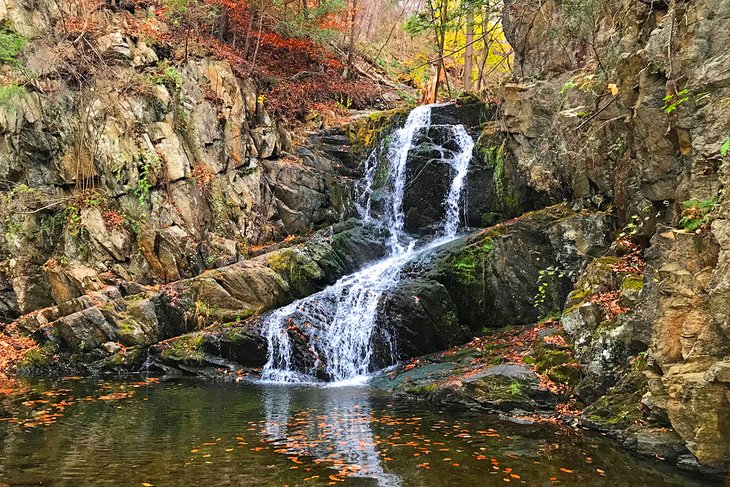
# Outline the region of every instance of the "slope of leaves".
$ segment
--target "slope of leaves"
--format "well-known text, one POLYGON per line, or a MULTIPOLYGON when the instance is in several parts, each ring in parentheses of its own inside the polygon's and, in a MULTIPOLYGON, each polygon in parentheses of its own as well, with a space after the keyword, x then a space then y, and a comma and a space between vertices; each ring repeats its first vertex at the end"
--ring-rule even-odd
MULTIPOLYGON (((228 61, 239 76, 254 78, 262 91, 268 110, 290 122, 303 119, 316 104, 326 103, 334 108, 337 104, 354 108, 365 108, 380 96, 380 88, 375 82, 358 79, 346 79, 342 77, 344 63, 321 43, 306 37, 288 37, 278 32, 279 23, 269 11, 256 13, 256 9, 250 3, 225 0, 189 0, 186 5, 197 5, 196 9, 189 7, 182 13, 172 11, 163 1, 154 10, 154 18, 150 19, 148 11, 137 10, 130 22, 132 29, 151 38, 157 43, 172 45, 178 58, 188 55, 188 46, 205 49, 210 56, 228 61), (226 27, 224 31, 218 27, 224 10, 226 27)), ((337 16, 328 14, 319 19, 324 29, 343 28, 337 16)), ((143 6, 151 3, 137 0, 138 5, 143 6)))

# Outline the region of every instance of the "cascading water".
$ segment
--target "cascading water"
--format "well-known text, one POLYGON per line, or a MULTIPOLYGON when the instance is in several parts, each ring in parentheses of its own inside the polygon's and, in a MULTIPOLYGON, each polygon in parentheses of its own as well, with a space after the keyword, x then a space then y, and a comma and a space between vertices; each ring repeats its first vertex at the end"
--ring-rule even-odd
MULTIPOLYGON (((278 382, 312 382, 317 368, 323 366, 329 379, 336 382, 357 381, 368 374, 373 353, 373 339, 377 331, 385 335, 384 330, 377 330, 377 308, 383 294, 398 283, 402 267, 414 258, 454 238, 458 227, 461 196, 474 143, 462 125, 443 126, 458 150, 452 151, 440 146, 430 147, 440 153, 440 162, 450 165, 452 177, 451 185, 444 201, 445 214, 436 239, 418 249, 414 240, 404 232, 403 200, 406 187, 406 172, 408 157, 418 134, 428 131, 431 126, 431 111, 434 105, 419 106, 410 113, 404 126, 394 133, 388 152, 388 188, 383 214, 380 219, 389 231, 388 256, 356 273, 344 277, 331 286, 320 292, 292 303, 275 311, 264 320, 263 333, 268 343, 268 360, 262 372, 262 380, 278 382), (293 363, 292 346, 288 328, 292 316, 305 316, 309 324, 300 331, 306 335, 312 355, 316 358, 313 370, 296 371, 293 363)), ((371 201, 376 170, 376 157, 372 154, 366 162, 365 179, 358 198, 363 204, 360 208, 362 218, 366 221, 373 220, 371 201)), ((384 340, 393 352, 393 339, 384 335, 384 340)))

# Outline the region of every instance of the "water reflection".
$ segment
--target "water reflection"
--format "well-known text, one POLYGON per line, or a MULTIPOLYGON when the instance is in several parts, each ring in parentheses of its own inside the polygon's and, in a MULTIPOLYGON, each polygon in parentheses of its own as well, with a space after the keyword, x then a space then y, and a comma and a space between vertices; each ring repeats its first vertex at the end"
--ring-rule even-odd
POLYGON ((369 395, 366 388, 355 387, 341 388, 322 388, 312 402, 312 395, 308 388, 285 386, 269 386, 263 390, 265 424, 262 432, 276 448, 276 452, 295 457, 313 457, 315 463, 329 464, 339 478, 353 477, 373 479, 380 487, 393 487, 403 485, 397 475, 385 471, 371 426, 375 420, 369 395), (306 399, 307 407, 302 407, 302 399, 306 399))
POLYGON ((394 399, 364 387, 321 388, 241 384, 222 384, 193 380, 147 381, 64 381, 26 382, 0 391, 0 485, 75 487, 81 485, 182 485, 303 486, 310 485, 442 487, 488 486, 509 484, 554 485, 581 485, 616 487, 653 486, 721 485, 720 481, 684 475, 653 461, 643 461, 597 435, 549 425, 515 425, 486 415, 438 414, 419 404, 394 399))

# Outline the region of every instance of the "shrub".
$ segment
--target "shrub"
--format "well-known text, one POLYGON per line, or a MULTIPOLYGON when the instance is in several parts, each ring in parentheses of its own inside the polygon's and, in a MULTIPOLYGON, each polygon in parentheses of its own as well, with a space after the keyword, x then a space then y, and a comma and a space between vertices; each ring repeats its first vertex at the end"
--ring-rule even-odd
POLYGON ((700 200, 693 199, 682 202, 683 209, 678 225, 688 231, 696 231, 710 221, 710 213, 717 203, 717 199, 713 198, 714 199, 700 200))

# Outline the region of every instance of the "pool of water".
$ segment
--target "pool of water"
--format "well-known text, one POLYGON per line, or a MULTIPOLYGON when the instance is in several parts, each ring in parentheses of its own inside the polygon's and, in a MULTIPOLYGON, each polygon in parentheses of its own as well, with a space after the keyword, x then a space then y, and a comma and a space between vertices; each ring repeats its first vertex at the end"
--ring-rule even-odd
POLYGON ((646 486, 723 485, 681 474, 657 462, 639 459, 599 435, 552 425, 520 425, 483 414, 460 414, 435 411, 422 404, 398 400, 366 387, 325 388, 246 384, 223 384, 194 379, 115 381, 70 379, 54 381, 17 380, 0 388, 0 484, 72 486, 86 485, 181 486, 187 485, 290 486, 324 485, 385 486, 585 485, 646 486))

